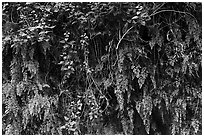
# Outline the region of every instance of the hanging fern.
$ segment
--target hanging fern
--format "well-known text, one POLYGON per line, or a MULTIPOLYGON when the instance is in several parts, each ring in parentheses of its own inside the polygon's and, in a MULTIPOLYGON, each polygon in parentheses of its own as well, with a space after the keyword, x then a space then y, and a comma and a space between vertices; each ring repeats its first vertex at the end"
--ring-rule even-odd
POLYGON ((2 74, 2 128, 3 134, 41 134, 45 135, 64 134, 72 135, 93 134, 202 134, 201 114, 202 110, 202 67, 201 63, 202 51, 201 3, 172 3, 166 2, 162 3, 133 3, 129 2, 115 3, 97 2, 75 3, 70 2, 58 3, 32 3, 24 3, 18 2, 14 3, 4 2, 2 6, 2 74))

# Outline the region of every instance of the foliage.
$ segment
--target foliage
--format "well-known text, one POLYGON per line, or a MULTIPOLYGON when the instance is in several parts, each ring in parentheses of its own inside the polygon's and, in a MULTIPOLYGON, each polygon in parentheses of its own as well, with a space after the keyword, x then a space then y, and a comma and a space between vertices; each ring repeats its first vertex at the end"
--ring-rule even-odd
POLYGON ((87 2, 64 3, 44 2, 11 3, 5 2, 2 6, 2 57, 2 77, 3 81, 2 94, 2 127, 3 134, 72 134, 76 135, 89 134, 202 134, 201 112, 202 104, 202 91, 201 40, 201 16, 202 12, 201 3, 121 3, 87 2))

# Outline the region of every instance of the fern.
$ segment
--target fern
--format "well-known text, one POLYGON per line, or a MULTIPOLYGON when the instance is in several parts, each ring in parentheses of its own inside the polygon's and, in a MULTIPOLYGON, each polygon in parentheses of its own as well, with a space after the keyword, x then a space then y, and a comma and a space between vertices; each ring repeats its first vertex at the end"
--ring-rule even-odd
POLYGON ((74 135, 87 134, 201 134, 202 125, 201 114, 202 110, 201 61, 202 46, 201 15, 201 3, 110 3, 74 3, 70 2, 60 3, 15 3, 3 2, 2 7, 2 53, 3 57, 2 114, 2 120, 3 134, 41 134, 45 135, 64 134, 74 135))
POLYGON ((140 101, 138 102, 136 102, 136 108, 142 119, 145 126, 146 132, 149 133, 150 129, 150 119, 152 111, 153 106, 152 104, 152 100, 151 96, 146 96, 142 99, 141 103, 140 101))

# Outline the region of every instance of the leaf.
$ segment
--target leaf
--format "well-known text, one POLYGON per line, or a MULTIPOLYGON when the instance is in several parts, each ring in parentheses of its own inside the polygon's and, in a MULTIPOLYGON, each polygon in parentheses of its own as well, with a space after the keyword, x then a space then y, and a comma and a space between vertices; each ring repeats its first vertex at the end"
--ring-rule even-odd
POLYGON ((65 64, 65 61, 61 61, 57 64, 61 65, 65 64))
POLYGON ((150 76, 154 89, 156 89, 156 81, 153 75, 150 75, 150 76))
POLYGON ((67 121, 69 121, 69 118, 66 116, 64 116, 64 119, 67 121))
POLYGON ((136 66, 132 66, 133 70, 133 72, 136 76, 138 79, 140 76, 140 68, 141 68, 139 64, 138 66, 134 67, 136 66))
POLYGON ((197 134, 199 130, 199 123, 200 123, 197 119, 193 119, 191 123, 191 125, 194 129, 195 134, 197 134))
POLYGON ((35 27, 29 27, 28 29, 31 31, 33 31, 37 29, 43 29, 43 27, 41 26, 37 26, 35 27))
POLYGON ((145 81, 144 77, 139 77, 138 82, 140 89, 141 89, 145 81))
POLYGON ((68 123, 71 125, 72 126, 76 124, 76 121, 72 121, 68 123))
POLYGON ((148 76, 146 69, 146 67, 143 67, 138 80, 139 87, 142 88, 143 85, 145 81, 147 76, 148 76))
POLYGON ((155 43, 154 39, 150 41, 149 44, 151 48, 151 50, 152 50, 155 44, 155 43))
POLYGON ((103 55, 101 58, 101 61, 104 62, 106 62, 108 60, 109 54, 105 54, 107 55, 103 55))
POLYGON ((31 72, 32 76, 30 77, 32 77, 37 74, 38 70, 38 63, 36 62, 28 61, 26 62, 25 62, 24 66, 27 67, 29 72, 31 72))
POLYGON ((123 95, 121 90, 115 90, 115 92, 119 106, 121 112, 122 111, 124 107, 124 102, 123 95))
POLYGON ((47 84, 43 84, 42 87, 46 87, 49 88, 51 87, 47 84))
POLYGON ((21 96, 24 89, 24 86, 22 82, 19 82, 16 86, 16 92, 18 96, 21 96))
POLYGON ((146 21, 140 21, 140 24, 144 26, 146 25, 146 21))
POLYGON ((140 15, 142 18, 148 18, 148 21, 150 17, 149 16, 147 12, 145 12, 140 15))
POLYGON ((131 19, 134 20, 139 18, 139 16, 135 16, 131 19))
MULTIPOLYGON (((143 6, 139 6, 138 9, 139 11, 143 10, 143 6)), ((136 8, 137 8, 137 7, 136 6, 136 8)))
POLYGON ((128 28, 128 22, 126 22, 122 30, 122 32, 123 34, 127 32, 128 28))
POLYGON ((106 89, 111 86, 112 82, 110 79, 106 79, 105 81, 104 79, 104 88, 106 89))
POLYGON ((61 40, 60 43, 65 44, 65 40, 61 40))
POLYGON ((19 43, 15 43, 11 45, 11 48, 16 47, 20 46, 19 45, 19 43))
POLYGON ((41 90, 42 92, 43 89, 41 84, 39 83, 37 83, 39 90, 41 90))
MULTIPOLYGON (((57 26, 46 26, 45 29, 52 29, 56 27, 57 26)), ((42 28, 41 26, 40 28, 42 28)))
POLYGON ((5 97, 7 98, 10 94, 11 93, 13 88, 12 84, 8 83, 5 83, 4 85, 3 83, 2 90, 3 95, 7 96, 5 97))
POLYGON ((151 96, 148 95, 144 97, 141 102, 136 102, 136 108, 142 119, 145 126, 146 131, 149 135, 150 127, 150 119, 153 107, 152 99, 151 96))
POLYGON ((162 47, 163 41, 163 37, 159 35, 158 37, 157 35, 157 38, 156 43, 161 47, 162 47))

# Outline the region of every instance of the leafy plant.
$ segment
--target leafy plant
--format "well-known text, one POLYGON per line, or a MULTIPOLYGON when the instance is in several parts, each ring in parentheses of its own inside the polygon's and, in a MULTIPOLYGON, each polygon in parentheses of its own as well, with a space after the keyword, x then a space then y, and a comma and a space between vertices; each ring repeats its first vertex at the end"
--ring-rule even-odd
POLYGON ((72 134, 76 135, 87 134, 186 134, 202 134, 201 114, 202 110, 202 72, 201 57, 202 53, 201 20, 201 3, 183 3, 149 2, 145 3, 107 2, 55 2, 16 2, 12 3, 2 2, 2 80, 2 128, 3 134, 72 134))

